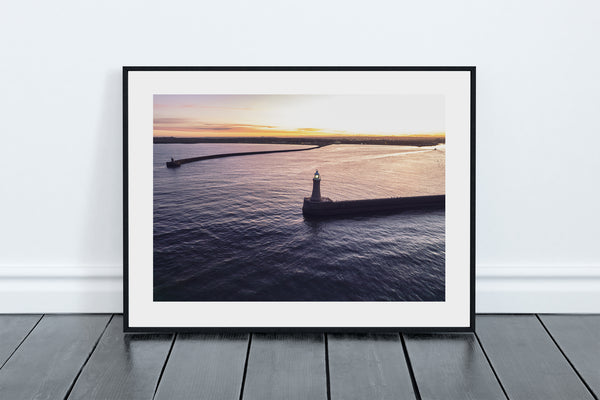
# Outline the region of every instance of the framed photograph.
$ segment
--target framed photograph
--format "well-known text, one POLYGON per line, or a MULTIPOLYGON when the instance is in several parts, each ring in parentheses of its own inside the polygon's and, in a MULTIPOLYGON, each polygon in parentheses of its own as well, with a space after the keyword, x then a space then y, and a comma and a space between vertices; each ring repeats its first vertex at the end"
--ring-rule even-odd
POLYGON ((475 189, 475 67, 123 67, 124 190, 124 315, 126 331, 442 331, 471 331, 474 327, 475 189))

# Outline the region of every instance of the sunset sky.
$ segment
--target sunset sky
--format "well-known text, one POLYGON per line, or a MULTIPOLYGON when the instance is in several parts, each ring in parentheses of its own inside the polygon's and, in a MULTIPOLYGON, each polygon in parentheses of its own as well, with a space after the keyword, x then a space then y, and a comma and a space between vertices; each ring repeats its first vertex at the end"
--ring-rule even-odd
POLYGON ((154 136, 196 137, 251 136, 300 136, 347 135, 439 135, 444 133, 444 97, 435 95, 267 95, 154 95, 154 136))

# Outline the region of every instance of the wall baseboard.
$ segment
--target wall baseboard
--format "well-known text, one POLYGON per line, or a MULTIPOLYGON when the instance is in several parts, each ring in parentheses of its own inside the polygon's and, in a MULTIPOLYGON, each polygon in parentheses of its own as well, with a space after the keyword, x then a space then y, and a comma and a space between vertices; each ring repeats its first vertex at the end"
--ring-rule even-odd
POLYGON ((481 313, 600 313, 600 266, 578 267, 565 266, 555 267, 546 267, 478 266, 476 276, 476 312, 481 313))
MULTIPOLYGON (((535 267, 481 266, 477 268, 476 293, 476 312, 481 313, 600 313, 600 266, 584 267, 535 267)), ((122 267, 53 267, 0 267, 0 313, 122 313, 122 267)))
POLYGON ((58 267, 46 266, 44 267, 0 267, 0 313, 122 313, 123 286, 122 279, 122 267, 58 267))

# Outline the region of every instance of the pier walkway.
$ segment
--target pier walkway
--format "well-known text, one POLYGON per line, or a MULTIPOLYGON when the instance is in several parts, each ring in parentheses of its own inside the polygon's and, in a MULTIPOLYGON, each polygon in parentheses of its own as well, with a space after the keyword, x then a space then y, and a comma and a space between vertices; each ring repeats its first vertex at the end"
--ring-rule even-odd
POLYGON ((429 209, 431 208, 440 209, 445 209, 445 195, 432 195, 428 196, 398 197, 374 199, 356 200, 334 201, 323 197, 321 201, 312 201, 310 197, 305 197, 302 210, 305 216, 313 216, 320 217, 344 215, 366 215, 374 213, 400 211, 412 209, 429 209))

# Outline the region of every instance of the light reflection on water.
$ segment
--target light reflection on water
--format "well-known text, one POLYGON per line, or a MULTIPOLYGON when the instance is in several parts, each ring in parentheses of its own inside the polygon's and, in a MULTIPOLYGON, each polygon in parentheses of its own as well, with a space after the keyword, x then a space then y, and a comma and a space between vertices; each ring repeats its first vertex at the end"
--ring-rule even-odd
POLYGON ((164 162, 172 157, 176 159, 217 153, 293 148, 285 145, 227 144, 154 144, 154 298, 160 301, 443 301, 445 294, 445 211, 410 211, 388 215, 348 217, 325 220, 305 220, 301 211, 303 197, 311 195, 313 171, 318 168, 322 176, 321 194, 336 200, 343 200, 437 194, 445 193, 445 151, 442 145, 436 149, 401 146, 334 145, 308 151, 215 159, 188 164, 176 169, 166 169, 164 162))

